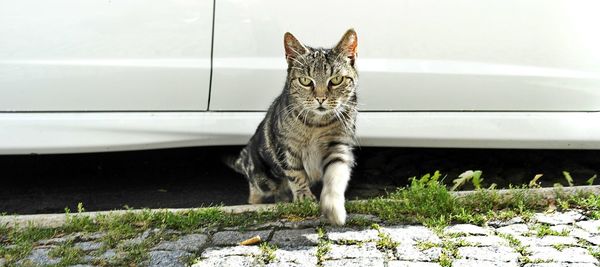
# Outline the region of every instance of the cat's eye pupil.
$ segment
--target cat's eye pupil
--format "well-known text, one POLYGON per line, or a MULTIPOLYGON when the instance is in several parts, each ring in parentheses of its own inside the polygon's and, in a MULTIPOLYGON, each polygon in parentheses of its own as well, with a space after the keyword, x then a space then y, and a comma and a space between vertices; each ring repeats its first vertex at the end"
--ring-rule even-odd
POLYGON ((300 77, 302 78, 299 78, 299 82, 304 86, 310 86, 312 82, 312 80, 304 77, 300 77))
POLYGON ((332 86, 333 85, 337 85, 341 84, 344 78, 340 76, 336 76, 336 77, 331 78, 330 82, 332 86))

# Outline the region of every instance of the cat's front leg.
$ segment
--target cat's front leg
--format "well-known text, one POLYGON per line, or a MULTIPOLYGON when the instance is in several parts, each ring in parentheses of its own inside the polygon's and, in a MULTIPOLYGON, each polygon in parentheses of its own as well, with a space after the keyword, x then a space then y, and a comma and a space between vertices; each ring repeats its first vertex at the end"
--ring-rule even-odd
POLYGON ((310 181, 305 171, 303 170, 290 170, 285 172, 288 179, 288 184, 293 196, 294 201, 312 200, 316 200, 316 198, 310 189, 310 181))
POLYGON ((350 178, 351 172, 351 167, 349 163, 340 160, 330 163, 326 168, 323 178, 323 187, 320 200, 321 211, 332 225, 341 225, 345 224, 346 218, 346 212, 344 204, 345 202, 344 194, 350 178))

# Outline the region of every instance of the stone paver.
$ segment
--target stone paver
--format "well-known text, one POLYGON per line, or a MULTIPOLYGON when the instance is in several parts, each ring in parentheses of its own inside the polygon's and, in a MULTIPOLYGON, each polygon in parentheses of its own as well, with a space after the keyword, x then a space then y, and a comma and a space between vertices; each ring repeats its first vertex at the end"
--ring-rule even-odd
POLYGON ((571 236, 579 239, 584 240, 594 245, 600 245, 600 235, 596 234, 592 234, 586 231, 579 228, 574 228, 569 232, 569 236, 571 236))
POLYGON ((253 237, 258 235, 264 241, 268 240, 269 234, 270 236, 271 231, 267 230, 261 231, 252 231, 246 232, 232 231, 228 231, 218 232, 213 235, 212 240, 212 244, 217 246, 228 245, 236 245, 245 240, 253 237))
POLYGON ((48 239, 38 241, 37 244, 40 245, 56 245, 70 241, 73 241, 79 238, 84 234, 80 233, 71 233, 73 234, 65 235, 65 236, 48 239))
POLYGON ((504 226, 496 229, 496 233, 499 234, 518 235, 522 235, 529 232, 530 231, 529 227, 525 224, 514 224, 512 225, 504 226))
POLYGON ((587 221, 580 221, 575 224, 575 225, 592 234, 599 234, 600 232, 600 220, 591 220, 587 221))
MULTIPOLYGON (((554 226, 550 226, 550 230, 555 231, 560 233, 564 232, 563 231, 567 233, 567 234, 577 229, 572 225, 552 225, 554 226)), ((580 230, 582 229, 578 229, 576 230, 580 230)))
POLYGON ((151 251, 149 254, 149 259, 148 266, 153 267, 181 267, 185 266, 185 261, 187 257, 191 257, 193 254, 183 251, 151 251))
MULTIPOLYGON (((268 222, 254 226, 249 227, 246 229, 251 230, 261 230, 268 229, 268 230, 281 228, 285 226, 284 225, 283 222, 279 221, 275 221, 271 222, 268 222)), ((232 230, 237 230, 235 229, 229 229, 232 230)))
POLYGON ((318 240, 318 236, 315 229, 309 228, 310 229, 290 230, 279 230, 274 233, 270 243, 274 244, 280 247, 300 247, 307 246, 316 245, 318 240))
POLYGON ((410 245, 406 245, 400 244, 396 249, 396 256, 398 260, 405 261, 422 261, 424 262, 437 261, 442 253, 442 249, 439 247, 435 247, 427 249, 422 251, 415 247, 410 245))
POLYGON ((257 246, 236 246, 234 247, 224 247, 208 248, 201 254, 202 258, 220 257, 229 256, 254 256, 262 254, 260 250, 257 246))
POLYGON ((123 246, 127 246, 138 245, 148 238, 157 233, 161 231, 158 229, 148 229, 143 232, 143 233, 136 237, 128 240, 125 240, 122 244, 123 246))
POLYGON ((216 266, 246 267, 257 266, 254 258, 246 256, 228 256, 226 257, 212 257, 207 259, 203 259, 197 263, 196 263, 191 266, 195 267, 212 267, 216 266))
POLYGON ((503 262, 517 262, 520 254, 516 252, 513 248, 507 247, 458 247, 458 253, 459 257, 464 259, 471 260, 480 261, 503 262))
POLYGON ((459 237, 452 240, 456 242, 461 241, 462 241, 475 246, 508 246, 509 244, 507 240, 498 236, 466 236, 464 237, 459 237))
POLYGON ((402 261, 389 261, 387 265, 389 267, 438 267, 442 266, 438 263, 424 262, 402 261))
POLYGON ((578 240, 573 237, 567 236, 545 236, 540 238, 538 237, 515 236, 516 239, 520 241, 522 245, 527 247, 532 246, 549 246, 562 244, 563 245, 576 245, 578 240))
POLYGON ((299 262, 301 263, 295 262, 274 262, 263 265, 266 267, 313 267, 318 265, 315 263, 307 263, 299 262))
POLYGON ((82 242, 74 244, 75 247, 80 249, 84 251, 85 252, 94 251, 99 249, 102 247, 102 243, 93 241, 89 241, 85 242, 82 242))
POLYGON ((415 244, 419 242, 428 242, 436 244, 440 244, 441 240, 435 233, 426 227, 422 226, 408 225, 404 225, 402 226, 382 227, 381 231, 389 236, 394 242, 398 242, 402 244, 415 244))
POLYGON ((331 245, 330 250, 325 256, 326 259, 341 259, 362 258, 366 258, 383 259, 383 254, 376 247, 374 243, 368 243, 360 245, 331 245))
POLYGON ((323 267, 383 267, 384 263, 383 259, 363 258, 355 258, 351 259, 328 260, 323 262, 323 267))
POLYGON ((49 248, 42 248, 40 249, 33 249, 29 255, 24 259, 20 261, 19 261, 18 265, 35 265, 33 266, 42 265, 49 265, 58 264, 60 261, 60 259, 51 258, 48 254, 49 254, 50 250, 49 248))
POLYGON ((350 228, 339 228, 335 227, 335 228, 330 227, 326 229, 327 235, 330 240, 335 242, 346 241, 358 241, 363 242, 372 240, 376 240, 378 237, 378 232, 372 229, 358 230, 350 228))
POLYGON ((151 250, 175 251, 180 251, 195 252, 200 250, 207 242, 208 237, 203 234, 191 234, 184 236, 175 241, 164 241, 160 243, 155 247, 151 250))
POLYGON ((117 255, 115 250, 111 249, 110 249, 106 251, 98 258, 106 260, 110 260, 116 257, 117 255))
POLYGON ((105 236, 107 234, 103 232, 96 232, 94 233, 90 233, 86 235, 81 236, 81 240, 83 241, 87 241, 96 240, 101 238, 105 236))
POLYGON ((516 262, 500 262, 486 261, 474 260, 462 259, 458 259, 454 261, 453 260, 452 265, 454 267, 517 267, 520 265, 516 262))
POLYGON ((547 214, 548 213, 536 213, 534 216, 534 220, 538 222, 551 225, 572 224, 585 218, 581 212, 577 211, 568 211, 566 212, 555 212, 547 214))
POLYGON ((598 260, 591 255, 589 253, 587 250, 579 247, 568 247, 561 250, 560 251, 552 247, 532 247, 526 249, 530 254, 528 257, 532 260, 559 262, 570 263, 589 263, 598 264, 598 260))
POLYGON ((522 217, 518 216, 505 221, 502 221, 496 220, 490 221, 486 224, 491 227, 495 227, 497 228, 509 225, 521 223, 524 223, 524 221, 522 217))
POLYGON ((317 259, 316 255, 317 251, 316 247, 303 247, 305 248, 285 249, 277 249, 275 252, 275 259, 272 263, 265 265, 270 267, 279 266, 315 266, 317 263, 317 259))
POLYGON ((282 221, 283 225, 284 228, 299 229, 301 229, 315 227, 319 226, 323 222, 319 219, 309 219, 305 220, 302 220, 298 221, 294 220, 290 221, 282 221))
POLYGON ((524 267, 594 267, 598 266, 596 264, 588 263, 532 263, 530 264, 525 264, 524 267))
MULTIPOLYGON (((484 227, 468 224, 458 224, 447 227, 440 236, 427 227, 418 225, 386 225, 384 221, 378 230, 359 228, 325 226, 324 242, 319 242, 317 228, 311 222, 301 226, 282 222, 275 224, 264 224, 261 230, 242 231, 234 226, 230 230, 218 229, 200 229, 202 233, 186 234, 172 230, 150 229, 136 237, 116 244, 116 248, 101 252, 103 244, 100 239, 104 233, 83 234, 79 233, 39 241, 35 243, 31 252, 18 262, 9 262, 5 259, 0 259, 0 265, 48 265, 57 264, 61 261, 48 255, 55 246, 69 242, 84 252, 81 263, 92 264, 101 261, 108 265, 117 265, 126 254, 127 246, 139 244, 157 234, 165 239, 150 249, 144 266, 183 266, 194 260, 196 266, 264 266, 272 267, 297 266, 317 266, 318 253, 323 266, 386 266, 427 267, 440 266, 439 262, 443 254, 442 247, 447 241, 457 245, 456 254, 449 255, 453 266, 497 266, 501 267, 516 266, 543 267, 566 266, 577 267, 600 266, 599 261, 587 250, 600 251, 600 220, 586 220, 579 211, 556 214, 537 213, 534 221, 523 222, 523 219, 495 222, 484 227), (258 235, 262 240, 276 246, 274 251, 263 251, 258 244, 247 246, 237 245, 242 241, 258 235), (377 248, 377 242, 381 239, 380 234, 388 236, 399 244, 394 248, 377 248), (561 233, 561 235, 536 236, 540 223, 550 225, 551 230, 561 233), (518 240, 525 251, 523 255, 515 250, 517 245, 508 241, 507 234, 518 240), (530 260, 528 264, 519 263, 525 259, 530 260), (274 258, 266 257, 274 254, 274 258), (303 229, 289 229, 298 227, 303 229)), ((5 245, 9 248, 15 247, 14 243, 5 245)))
POLYGON ((450 234, 457 234, 476 235, 488 235, 492 232, 491 231, 482 227, 470 224, 455 224, 457 225, 452 225, 445 228, 445 233, 450 234))

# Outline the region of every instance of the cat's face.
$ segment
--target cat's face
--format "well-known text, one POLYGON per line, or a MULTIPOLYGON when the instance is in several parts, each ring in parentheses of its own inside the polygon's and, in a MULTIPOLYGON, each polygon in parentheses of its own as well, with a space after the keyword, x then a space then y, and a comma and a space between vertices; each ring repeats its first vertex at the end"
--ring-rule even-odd
POLYGON ((284 43, 288 65, 288 81, 289 95, 303 112, 312 113, 318 115, 332 114, 356 106, 355 90, 358 76, 354 64, 356 56, 357 38, 355 31, 350 28, 344 35, 338 44, 333 49, 313 48, 303 45, 291 33, 286 33, 284 37, 284 43))

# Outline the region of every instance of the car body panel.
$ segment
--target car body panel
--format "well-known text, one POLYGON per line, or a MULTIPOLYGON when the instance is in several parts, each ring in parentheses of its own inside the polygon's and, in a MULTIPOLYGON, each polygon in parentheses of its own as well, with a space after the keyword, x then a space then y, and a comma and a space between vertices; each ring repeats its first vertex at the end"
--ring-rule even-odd
MULTIPOLYGON (((130 112, 123 113, 107 112, 103 113, 34 113, 0 114, 0 154, 29 154, 101 152, 197 146, 240 145, 246 143, 264 116, 263 112, 130 112)), ((488 148, 600 149, 600 112, 389 112, 361 112, 357 124, 359 146, 441 147, 488 148)))
POLYGON ((115 1, 93 0, 86 1, 72 0, 55 0, 51 1, 19 0, 20 1, 0 1, 0 100, 0 111, 90 111, 163 110, 206 110, 208 103, 213 6, 213 1, 152 0, 125 0, 115 1))
POLYGON ((470 1, 466 0, 446 1, 427 0, 371 1, 325 1, 309 0, 296 5, 277 0, 247 1, 223 0, 216 3, 213 76, 210 110, 266 110, 272 100, 282 89, 286 76, 283 43, 283 32, 290 31, 300 40, 308 45, 332 47, 347 28, 354 27, 358 34, 359 101, 361 110, 382 111, 600 111, 600 36, 598 32, 600 3, 596 1, 575 0, 547 1, 470 1))
POLYGON ((0 141, 0 154, 61 153, 97 152, 195 146, 242 145, 251 137, 269 104, 282 91, 286 65, 283 54, 283 33, 289 30, 308 45, 333 46, 347 28, 354 27, 359 35, 359 113, 357 126, 359 146, 600 149, 600 69, 599 2, 592 0, 471 1, 467 0, 439 1, 431 0, 367 1, 347 0, 289 2, 270 0, 235 1, 145 0, 100 1, 55 0, 51 1, 20 0, 0 2, 0 141))

